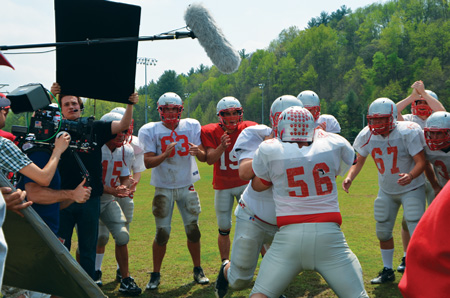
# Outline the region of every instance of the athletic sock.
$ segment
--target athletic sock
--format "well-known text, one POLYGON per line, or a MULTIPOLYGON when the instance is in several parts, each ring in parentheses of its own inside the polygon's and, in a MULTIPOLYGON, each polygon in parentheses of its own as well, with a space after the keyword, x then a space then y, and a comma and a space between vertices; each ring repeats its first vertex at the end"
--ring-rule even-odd
POLYGON ((380 249, 381 251, 382 258, 384 267, 391 269, 393 268, 393 259, 394 249, 380 249))
POLYGON ((98 254, 97 252, 96 256, 95 265, 95 269, 96 271, 101 270, 102 261, 104 256, 104 254, 98 254))

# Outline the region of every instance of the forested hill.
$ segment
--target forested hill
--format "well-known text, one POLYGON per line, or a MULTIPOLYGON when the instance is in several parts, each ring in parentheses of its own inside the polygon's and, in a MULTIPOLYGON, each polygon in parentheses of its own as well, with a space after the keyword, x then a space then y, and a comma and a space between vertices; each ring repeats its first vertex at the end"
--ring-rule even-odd
MULTIPOLYGON (((382 4, 376 3, 354 11, 344 6, 334 12, 323 12, 309 21, 307 28, 301 30, 294 24, 284 30, 265 49, 250 53, 240 49, 242 60, 239 70, 231 75, 221 74, 216 67, 209 68, 202 65, 196 69, 192 68, 188 74, 177 74, 173 71, 166 71, 157 82, 152 82, 149 86, 150 109, 149 116, 151 120, 159 120, 155 107, 155 101, 165 91, 173 91, 186 99, 184 116, 198 119, 203 124, 216 121, 215 108, 217 101, 224 96, 236 96, 244 106, 244 119, 261 122, 261 101, 263 97, 264 124, 269 124, 269 111, 272 101, 279 96, 286 94, 298 95, 304 89, 314 90, 321 99, 323 113, 333 114, 341 123, 343 136, 352 139, 362 127, 368 104, 378 97, 388 97, 396 102, 406 97, 411 92, 410 85, 417 80, 423 80, 426 88, 435 91, 445 106, 449 108, 450 82, 450 9, 448 0, 397 0, 382 4)), ((135 124, 142 126, 142 119, 138 119, 135 124)), ((139 88, 140 94, 145 94, 144 88, 139 88)))

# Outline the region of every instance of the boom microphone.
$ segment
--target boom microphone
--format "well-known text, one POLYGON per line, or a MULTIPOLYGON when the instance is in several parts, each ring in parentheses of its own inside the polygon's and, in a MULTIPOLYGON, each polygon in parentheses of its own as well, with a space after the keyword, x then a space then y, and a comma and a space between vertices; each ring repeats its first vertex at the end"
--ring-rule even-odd
POLYGON ((238 52, 234 50, 229 41, 225 37, 221 29, 217 25, 207 9, 202 5, 198 3, 194 3, 189 6, 186 11, 184 17, 187 25, 192 31, 199 41, 201 45, 205 50, 208 56, 216 67, 224 74, 229 74, 234 72, 239 68, 240 62, 240 57, 238 52))

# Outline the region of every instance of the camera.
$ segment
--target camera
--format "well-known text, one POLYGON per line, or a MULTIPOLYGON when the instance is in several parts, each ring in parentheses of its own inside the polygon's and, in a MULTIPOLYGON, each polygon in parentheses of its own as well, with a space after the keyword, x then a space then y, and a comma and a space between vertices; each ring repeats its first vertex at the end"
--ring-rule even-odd
POLYGON ((19 139, 19 147, 23 149, 23 145, 26 143, 33 143, 39 145, 50 145, 54 143, 55 139, 59 132, 67 132, 71 136, 70 147, 85 151, 89 150, 96 145, 92 131, 94 121, 94 117, 82 117, 75 121, 62 119, 60 110, 56 104, 51 104, 44 108, 36 110, 31 118, 29 127, 17 126, 12 126, 12 133, 19 139))

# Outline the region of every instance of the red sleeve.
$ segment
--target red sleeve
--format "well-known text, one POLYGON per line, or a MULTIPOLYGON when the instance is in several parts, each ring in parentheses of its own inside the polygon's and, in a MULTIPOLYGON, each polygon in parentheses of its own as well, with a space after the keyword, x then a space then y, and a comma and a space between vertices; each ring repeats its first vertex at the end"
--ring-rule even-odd
POLYGON ((447 183, 426 211, 420 220, 412 236, 408 247, 406 260, 407 264, 404 274, 398 286, 403 296, 408 298, 417 297, 443 297, 450 292, 450 239, 449 235, 450 219, 450 183, 447 183))

